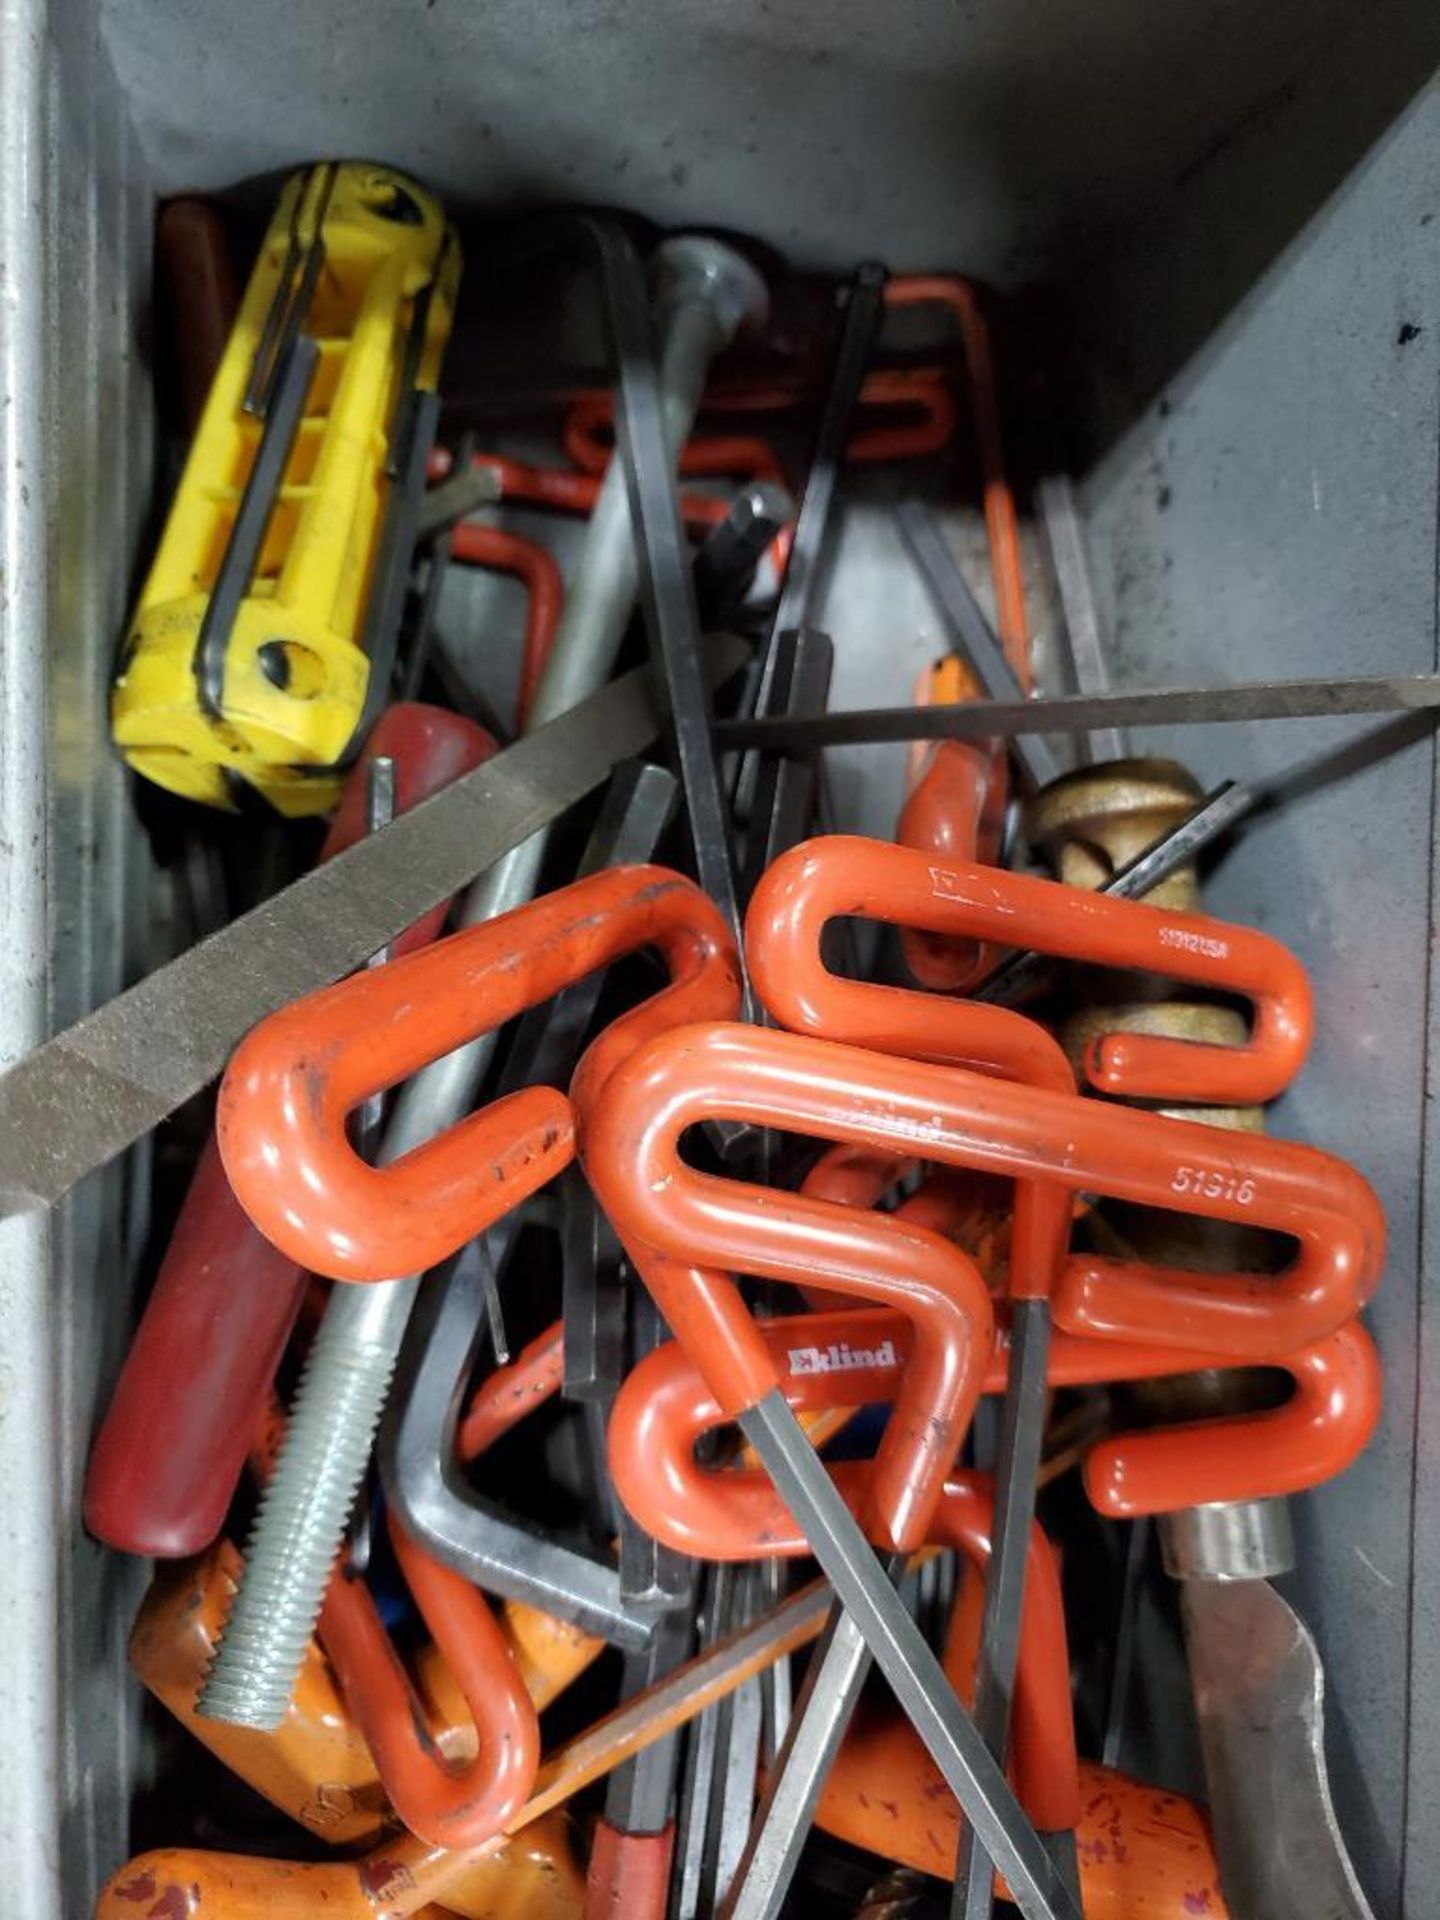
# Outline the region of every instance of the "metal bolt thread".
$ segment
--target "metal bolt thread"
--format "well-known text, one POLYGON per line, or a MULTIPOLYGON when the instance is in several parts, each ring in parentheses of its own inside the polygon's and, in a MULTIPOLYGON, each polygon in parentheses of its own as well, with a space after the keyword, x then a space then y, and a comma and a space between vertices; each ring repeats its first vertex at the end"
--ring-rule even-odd
POLYGON ((352 1341, 339 1316, 327 1311, 301 1381, 273 1477, 260 1502, 247 1547, 244 1572, 196 1709, 204 1718, 270 1731, 283 1724, 377 1431, 397 1357, 394 1341, 352 1341))

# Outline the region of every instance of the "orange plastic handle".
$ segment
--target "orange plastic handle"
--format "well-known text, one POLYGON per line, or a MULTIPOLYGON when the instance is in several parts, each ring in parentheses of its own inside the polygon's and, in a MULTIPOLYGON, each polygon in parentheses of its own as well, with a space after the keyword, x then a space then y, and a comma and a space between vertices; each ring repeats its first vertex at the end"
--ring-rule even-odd
MULTIPOLYGON (((868 425, 854 435, 845 449, 845 460, 859 464, 885 463, 928 456, 948 446, 955 429, 955 408, 947 373, 943 367, 877 368, 866 375, 859 394, 859 409, 888 412, 905 409, 917 416, 912 422, 868 425)), ((678 467, 682 475, 740 474, 787 484, 784 468, 770 443, 755 435, 695 435, 682 450, 678 467)), ((570 403, 562 439, 567 454, 577 466, 594 473, 602 473, 613 449, 613 394, 599 389, 577 394, 570 403)), ((700 412, 757 413, 794 410, 804 402, 804 394, 781 386, 743 386, 705 394, 700 412)))
POLYGON ((503 1829, 528 1799, 538 1765, 540 1746, 538 1720, 497 1619, 479 1589, 412 1543, 391 1514, 388 1528, 404 1578, 480 1734, 477 1753, 452 1766, 419 1735, 412 1684, 363 1584, 335 1578, 324 1600, 321 1638, 397 1814, 411 1832, 431 1844, 459 1850, 478 1846, 503 1829))
MULTIPOLYGON (((815 1279, 839 1292, 892 1305, 915 1326, 912 1354, 875 1461, 866 1521, 885 1543, 905 1552, 920 1545, 948 1468, 972 1417, 993 1336, 993 1312, 987 1287, 972 1260, 949 1242, 896 1216, 858 1213, 825 1201, 698 1173, 681 1163, 676 1143, 694 1115, 680 1084, 647 1075, 636 1081, 624 1063, 588 1098, 579 1091, 588 1057, 575 1082, 585 1164, 598 1197, 674 1331, 696 1353, 704 1348, 706 1380, 728 1414, 742 1412, 779 1384, 780 1373, 760 1330, 746 1310, 728 1269, 799 1285, 815 1279), (617 1108, 607 1090, 624 1079, 632 1095, 617 1108)), ((681 1028, 689 1036, 751 1033, 750 1028, 681 1028)), ((721 1103, 734 1118, 752 1117, 744 1099, 721 1103)), ((785 1042, 791 1037, 767 1033, 755 1037, 785 1042)))
MULTIPOLYGON (((697 1172, 681 1162, 677 1144, 688 1127, 708 1119, 744 1119, 811 1137, 900 1150, 928 1159, 1014 1177, 1048 1178, 1068 1188, 1277 1232, 1296 1242, 1291 1264, 1277 1275, 1195 1272, 1071 1256, 1061 1281, 1080 1272, 1083 1310, 1064 1318, 1064 1284, 1055 1299, 1056 1319, 1070 1330, 1259 1362, 1321 1340, 1352 1318, 1373 1291, 1385 1256, 1384 1218, 1372 1189, 1352 1167, 1311 1147, 1228 1131, 773 1030, 711 1024, 677 1029, 650 1041, 615 1070, 582 1116, 582 1149, 596 1192, 631 1251, 652 1249, 641 1269, 672 1329, 692 1352, 718 1402, 731 1414, 750 1406, 779 1383, 766 1342, 721 1266, 833 1286, 856 1215, 843 1230, 824 1203, 742 1186, 697 1172), (751 1248, 767 1253, 766 1265, 753 1264, 751 1248)), ((886 1216, 890 1232, 916 1230, 886 1216)))
MULTIPOLYGON (((1080 1813, 1076 1828, 1081 1900, 1086 1920, 1229 1920, 1208 1825, 1201 1811, 1186 1799, 1136 1782, 1084 1760, 1078 1766, 1080 1813)), ((863 1703, 829 1772, 816 1813, 816 1826, 838 1838, 947 1881, 953 1877, 960 1822, 958 1805, 908 1723, 893 1712, 878 1712, 863 1703)))
POLYGON ((515 1360, 492 1371, 477 1387, 456 1429, 456 1451, 465 1462, 473 1461, 507 1431, 562 1388, 564 1368, 563 1321, 557 1321, 524 1348, 515 1360))
MULTIPOLYGON (((1117 1518, 1284 1495, 1316 1487, 1347 1469, 1372 1437, 1381 1405, 1381 1374, 1373 1343, 1359 1322, 1352 1322, 1316 1346, 1270 1362, 1293 1377, 1294 1393, 1282 1406, 1253 1414, 1201 1420, 1108 1437, 1090 1452, 1083 1476, 1096 1510, 1117 1518)), ((637 1364, 615 1401, 609 1432, 612 1478, 627 1509, 664 1544, 701 1558, 743 1560, 771 1552, 799 1551, 802 1537, 767 1477, 756 1469, 703 1467, 694 1456, 699 1437, 724 1419, 683 1347, 671 1341, 637 1364)), ((764 1324, 763 1331, 791 1406, 809 1413, 889 1403, 896 1395, 913 1342, 909 1323, 890 1310, 851 1310, 792 1316, 764 1324)), ((1053 1334, 1046 1377, 1053 1388, 1161 1378, 1231 1364, 1225 1356, 1181 1353, 1169 1346, 1101 1342, 1053 1334)), ((1002 1394, 1008 1380, 1008 1336, 1002 1337, 986 1370, 985 1393, 1002 1394)))
MULTIPOLYGON (((1293 1395, 1282 1407, 1251 1414, 1210 1418, 1108 1438, 1092 1448, 1083 1468, 1087 1492, 1096 1510, 1116 1518, 1172 1512, 1189 1506, 1276 1497, 1313 1488, 1345 1471, 1368 1445, 1379 1419, 1384 1389, 1378 1355, 1362 1323, 1355 1319, 1315 1346, 1271 1358, 1269 1364, 1292 1375, 1293 1395)), ((1047 1375, 1052 1386, 1108 1384, 1228 1365, 1226 1356, 1182 1353, 1167 1345, 1133 1346, 1057 1333, 1052 1336, 1047 1375)), ((803 1187, 854 1207, 874 1206, 910 1162, 869 1151, 833 1147, 808 1175, 803 1187)), ((827 1343, 846 1342, 852 1353, 879 1350, 887 1341, 902 1363, 908 1348, 909 1328, 893 1314, 843 1312, 825 1319, 791 1320, 787 1350, 807 1338, 826 1350, 827 1343)), ((974 1236, 985 1215, 973 1190, 952 1187, 941 1168, 899 1210, 951 1237, 974 1236)), ((869 1369, 807 1394, 810 1407, 855 1406, 890 1397, 884 1382, 869 1369)), ((1008 1329, 1001 1325, 985 1391, 1003 1393, 1008 1371, 1008 1329)))
POLYGON ((346 1118, 362 1101, 624 954, 653 945, 667 964, 671 984, 612 1024, 589 1051, 592 1076, 659 1029, 692 1018, 734 1015, 739 1003, 737 960, 721 914, 696 884, 666 869, 642 865, 599 873, 389 966, 357 974, 271 1015, 242 1042, 222 1082, 216 1123, 222 1154, 234 1192, 259 1229, 300 1264, 340 1280, 373 1281, 428 1269, 473 1238, 568 1164, 574 1151, 571 1105, 559 1090, 534 1086, 500 1099, 385 1168, 366 1165, 347 1138, 346 1118))
MULTIPOLYGON (((957 1167, 929 1168, 921 1185, 893 1210, 903 1217, 960 1244, 978 1260, 992 1286, 1002 1250, 1008 1243, 1009 1223, 1005 1215, 1007 1182, 957 1167)), ((800 1183, 800 1192, 854 1207, 875 1207, 898 1182, 921 1169, 923 1164, 907 1154, 842 1145, 826 1149, 800 1183)), ((817 1310, 846 1309, 847 1301, 822 1297, 819 1289, 805 1288, 807 1303, 817 1310)))
MULTIPOLYGON (((603 481, 602 476, 563 468, 536 467, 498 454, 480 451, 473 456, 472 465, 492 472, 502 499, 586 516, 593 511, 603 481)), ((709 494, 683 493, 679 504, 687 529, 707 529, 723 521, 729 512, 729 501, 709 494)), ((444 449, 433 452, 427 464, 427 476, 433 480, 445 477, 452 470, 452 458, 444 449)), ((788 552, 791 532, 787 528, 772 545, 777 551, 788 552)))
MULTIPOLYGON (((918 1189, 892 1210, 899 1216, 956 1243, 975 1258, 993 1292, 1003 1292, 1002 1244, 1008 1257, 1008 1183, 959 1169, 932 1169, 918 1189)), ((800 1193, 856 1208, 874 1208, 898 1182, 919 1170, 921 1164, 909 1156, 841 1145, 827 1149, 805 1175, 799 1186, 800 1193)), ((845 1310, 851 1305, 844 1297, 807 1284, 801 1290, 808 1306, 816 1311, 845 1310)))
MULTIPOLYGON (((1253 1029, 1245 1046, 1220 1046, 1135 1032, 1102 1035, 1086 1051, 1085 1074, 1095 1088, 1115 1096, 1245 1105, 1269 1100, 1291 1083, 1303 1063, 1313 1031, 1313 1006, 1307 977, 1298 960, 1281 944, 1253 930, 983 865, 936 863, 917 850, 851 836, 831 836, 792 847, 773 864, 756 890, 746 922, 746 951, 757 990, 777 1019, 799 1031, 822 1032, 835 1004, 818 967, 819 937, 827 918, 862 910, 889 923, 963 934, 1108 967, 1143 970, 1253 1001, 1253 1029)), ((882 1040, 851 1031, 845 1037, 880 1046, 882 1040)))
MULTIPOLYGON (((826 967, 821 949, 825 927, 839 915, 860 915, 889 924, 946 930, 947 910, 935 908, 931 867, 924 856, 886 842, 836 836, 806 842, 774 861, 756 889, 746 918, 745 947, 754 987, 771 1015, 788 1029, 918 1060, 940 1062, 1037 1086, 1074 1091, 1074 1076, 1059 1043, 1037 1023, 1009 1010, 841 978, 826 967)), ((1026 1297, 1048 1296, 1068 1243, 1073 1202, 1063 1187, 1022 1178, 1016 1194, 1011 1244, 1010 1291, 1026 1297)))
MULTIPOLYGON (((1008 760, 1003 741, 939 741, 922 748, 911 770, 912 784, 897 822, 896 842, 926 852, 941 863, 994 864, 1000 857, 1009 787, 1008 760)), ((1003 948, 981 941, 905 927, 899 934, 906 966, 921 986, 934 991, 965 993, 1003 958, 1003 948)), ((922 703, 980 699, 978 683, 956 656, 951 655, 922 676, 916 698, 922 703)))
POLYGON ((1272 1362, 1291 1375, 1295 1391, 1280 1408, 1251 1414, 1179 1423, 1156 1430, 1123 1434, 1099 1441, 1085 1460, 1084 1483, 1093 1507, 1105 1515, 1119 1519, 1173 1511, 1184 1505, 1244 1501, 1301 1492, 1320 1485, 1346 1470, 1367 1446, 1378 1423, 1383 1397, 1383 1378, 1378 1353, 1362 1322, 1355 1319, 1322 1341, 1272 1362), (1201 1489, 1182 1499, 1180 1488, 1201 1489))
POLYGON ((316 1920, 393 1920, 397 1917, 452 1913, 466 1920, 580 1920, 584 1887, 570 1849, 564 1816, 552 1813, 477 1857, 437 1851, 405 1834, 382 1842, 360 1858, 346 1861, 300 1862, 173 1847, 137 1856, 113 1875, 96 1902, 94 1920, 316 1920))
MULTIPOLYGON (((698 1559, 729 1562, 806 1555, 810 1545, 766 1476, 757 1470, 714 1470, 698 1465, 693 1451, 700 1436, 724 1423, 724 1414, 677 1343, 667 1343, 633 1369, 614 1405, 607 1453, 615 1491, 638 1523, 664 1544, 698 1559)), ((1074 1826, 1075 1754, 1063 1606, 1053 1554, 1037 1523, 1032 1533, 1017 1685, 1015 1744, 1018 1788, 1037 1825, 1049 1829, 1074 1826)), ((791 1368, 785 1396, 800 1411, 893 1398, 909 1354, 909 1327, 901 1344, 894 1341, 895 1314, 852 1313, 767 1322, 766 1339, 791 1368), (829 1341, 830 1322, 846 1327, 888 1325, 890 1331, 873 1350, 860 1347, 858 1337, 829 1341), (867 1368, 862 1357, 867 1351, 883 1356, 867 1368)), ((991 1551, 993 1488, 987 1476, 956 1472, 947 1479, 928 1526, 928 1542, 961 1551, 983 1571, 991 1551)), ((871 1502, 867 1462, 837 1462, 830 1470, 847 1503, 858 1511, 871 1502)))

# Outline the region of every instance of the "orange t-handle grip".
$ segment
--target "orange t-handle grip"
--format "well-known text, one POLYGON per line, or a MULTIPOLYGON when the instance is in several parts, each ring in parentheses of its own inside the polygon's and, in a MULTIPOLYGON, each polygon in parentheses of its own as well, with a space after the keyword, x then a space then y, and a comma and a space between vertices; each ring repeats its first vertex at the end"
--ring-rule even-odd
POLYGON ((1378 1282, 1385 1250, 1384 1217, 1372 1189, 1352 1167, 1309 1146, 1246 1135, 795 1035, 720 1024, 677 1029, 648 1043, 616 1069, 582 1117, 582 1147, 594 1186, 624 1240, 659 1257, 643 1265, 673 1331, 688 1346, 718 1402, 734 1414, 779 1385, 771 1355, 723 1270, 772 1271, 750 1264, 751 1222, 770 1221, 788 1279, 835 1286, 849 1232, 826 1205, 799 1196, 739 1188, 691 1169, 678 1156, 685 1129, 707 1119, 738 1118, 828 1141, 894 1148, 931 1160, 1257 1227, 1293 1240, 1291 1263, 1277 1274, 1199 1272, 1071 1258, 1055 1301, 1057 1323, 1071 1330, 1260 1362, 1324 1339, 1356 1314, 1378 1282), (1090 1282, 1066 1313, 1068 1280, 1078 1269, 1090 1282))
MULTIPOLYGON (((775 860, 755 890, 745 924, 746 955, 755 989, 778 1024, 796 1032, 1065 1092, 1074 1091, 1073 1071, 1054 1036, 1025 1016, 1007 1009, 843 978, 826 968, 821 947, 826 926, 836 917, 862 915, 891 925, 945 931, 953 923, 933 904, 929 862, 912 849, 857 837, 834 836, 806 842, 775 860)), ((1068 1243, 1073 1201, 1066 1189, 1052 1183, 1021 1180, 1016 1193, 1009 1280, 1012 1297, 1047 1296, 1068 1243)))
MULTIPOLYGON (((912 1355, 875 1463, 867 1521, 887 1545, 904 1552, 922 1544, 934 1502, 972 1416, 993 1337, 993 1313, 986 1285, 969 1256, 942 1238, 901 1218, 853 1211, 830 1202, 701 1173, 681 1162, 677 1144, 685 1129, 713 1109, 716 1118, 767 1120, 766 1108, 736 1087, 717 1100, 708 1100, 713 1062, 707 1041, 788 1043, 789 1037, 730 1025, 679 1029, 703 1051, 671 1053, 655 1074, 632 1070, 657 1058, 649 1046, 617 1068, 596 1094, 580 1100, 582 1157, 597 1195, 674 1332, 692 1351, 718 1401, 732 1417, 756 1404, 781 1381, 776 1362, 730 1275, 739 1271, 799 1285, 818 1280, 825 1288, 894 1306, 915 1328, 912 1355)), ((845 1050, 852 1072, 866 1075, 873 1057, 845 1050)))
MULTIPOLYGON (((1372 1438, 1382 1400, 1378 1356, 1361 1323, 1352 1321, 1320 1343, 1269 1363, 1290 1375, 1294 1391, 1281 1406, 1245 1415, 1207 1418, 1105 1437, 1088 1454, 1083 1477, 1092 1505, 1111 1518, 1165 1513, 1199 1505, 1257 1500, 1308 1490, 1344 1472, 1372 1438)), ((757 1468, 704 1466, 694 1455, 698 1439, 723 1419, 695 1364, 678 1342, 668 1342, 643 1359, 628 1376, 614 1405, 608 1434, 612 1477, 623 1503, 646 1529, 668 1546, 699 1558, 740 1560, 799 1549, 803 1538, 768 1477, 757 1468)), ((914 1334, 904 1317, 887 1309, 846 1309, 766 1321, 762 1330, 790 1406, 801 1412, 823 1412, 892 1402, 909 1361, 914 1334)), ((1222 1355, 1187 1354, 1171 1347, 1079 1339, 1058 1331, 1051 1341, 1046 1380, 1054 1388, 1149 1380, 1234 1364, 1222 1355)), ((986 1367, 985 1393, 1005 1392, 1009 1354, 1002 1342, 986 1367)))
POLYGON ((220 1147, 235 1194, 260 1230, 293 1258, 338 1280, 377 1281, 427 1269, 457 1250, 567 1165, 573 1154, 572 1108, 566 1095, 550 1087, 529 1087, 495 1102, 385 1167, 367 1165, 347 1137, 347 1117, 361 1102, 628 952, 657 947, 671 976, 669 985, 611 1025, 590 1050, 592 1074, 665 1027, 689 1019, 730 1015, 738 1009, 738 963, 721 915, 695 883, 662 868, 641 865, 602 872, 384 968, 354 976, 271 1015, 242 1042, 222 1082, 218 1113, 220 1147))
POLYGON ((758 991, 776 1017, 799 1031, 819 1031, 819 1015, 804 1002, 805 989, 814 989, 821 918, 862 911, 897 925, 965 935, 1111 968, 1141 970, 1250 1000, 1254 1010, 1250 1039, 1238 1047, 1154 1035, 1118 1032, 1099 1036, 1086 1051, 1085 1076, 1100 1091, 1129 1098, 1240 1105, 1268 1101, 1295 1079, 1314 1032, 1312 999, 1305 971, 1290 950, 1258 931, 984 865, 936 862, 921 851, 850 836, 831 836, 793 847, 769 868, 747 915, 747 948, 758 991), (886 905, 865 907, 866 884, 882 873, 886 905))

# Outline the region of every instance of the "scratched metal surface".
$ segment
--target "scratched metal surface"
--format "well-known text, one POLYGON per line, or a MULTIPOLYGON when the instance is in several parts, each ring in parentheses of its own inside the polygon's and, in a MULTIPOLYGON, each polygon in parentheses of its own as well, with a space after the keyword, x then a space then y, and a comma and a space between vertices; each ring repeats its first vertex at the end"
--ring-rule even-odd
MULTIPOLYGON (((0 11, 0 830, 0 1061, 6 1062, 113 992, 144 955, 141 937, 151 924, 146 867, 106 735, 106 682, 150 495, 151 404, 141 345, 151 223, 151 189, 91 12, 76 5, 7 0, 0 11)), ((118 1167, 86 1183, 55 1216, 0 1222, 0 1692, 8 1722, 0 1753, 0 1881, 36 1920, 59 1920, 88 1910, 98 1881, 123 1854, 137 1763, 138 1702, 125 1677, 124 1645, 143 1570, 95 1548, 80 1529, 80 1482, 98 1384, 114 1367, 126 1319, 130 1251, 143 1222, 127 1205, 127 1173, 118 1167)))
MULTIPOLYGON (((1205 683, 1281 671, 1316 674, 1436 668, 1437 387, 1440 383, 1440 251, 1436 244, 1440 95, 1432 87, 1091 473, 1084 492, 1099 589, 1113 621, 1118 675, 1153 684, 1205 683)), ((1386 1369, 1386 1408, 1377 1441, 1345 1478, 1296 1505, 1303 1562, 1292 1592, 1317 1634, 1329 1669, 1330 1760, 1338 1804, 1377 1915, 1431 1920, 1440 1883, 1440 1834, 1431 1812, 1440 1746, 1440 1382, 1437 1372, 1436 1151, 1428 1120, 1435 1029, 1432 946, 1435 754, 1426 739, 1259 824, 1220 867, 1206 893, 1213 910, 1267 928, 1303 953, 1315 981, 1320 1022, 1312 1064, 1272 1116, 1275 1131, 1330 1147, 1363 1168, 1382 1195, 1392 1232, 1389 1265, 1370 1317, 1386 1369)), ((1150 745, 1185 756, 1204 780, 1272 771, 1373 731, 1373 725, 1300 724, 1152 735, 1150 745)), ((1223 234, 1178 222, 1166 241, 1148 238, 1130 276, 1131 312, 1143 310, 1136 288, 1184 281, 1185 262, 1223 245, 1223 234)), ((1091 375, 1121 383, 1139 358, 1119 325, 1091 375)), ((1117 269, 1107 311, 1124 312, 1126 281, 1117 269)))

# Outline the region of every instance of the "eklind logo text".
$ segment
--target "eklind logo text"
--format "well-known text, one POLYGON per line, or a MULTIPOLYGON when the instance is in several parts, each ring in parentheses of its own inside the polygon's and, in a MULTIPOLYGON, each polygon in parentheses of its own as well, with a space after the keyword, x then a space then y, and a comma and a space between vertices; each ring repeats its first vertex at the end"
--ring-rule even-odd
POLYGON ((823 1348, 816 1346, 788 1350, 789 1369, 792 1376, 820 1374, 841 1371, 898 1367, 899 1357, 891 1339, 887 1338, 875 1349, 854 1348, 843 1341, 823 1348))

